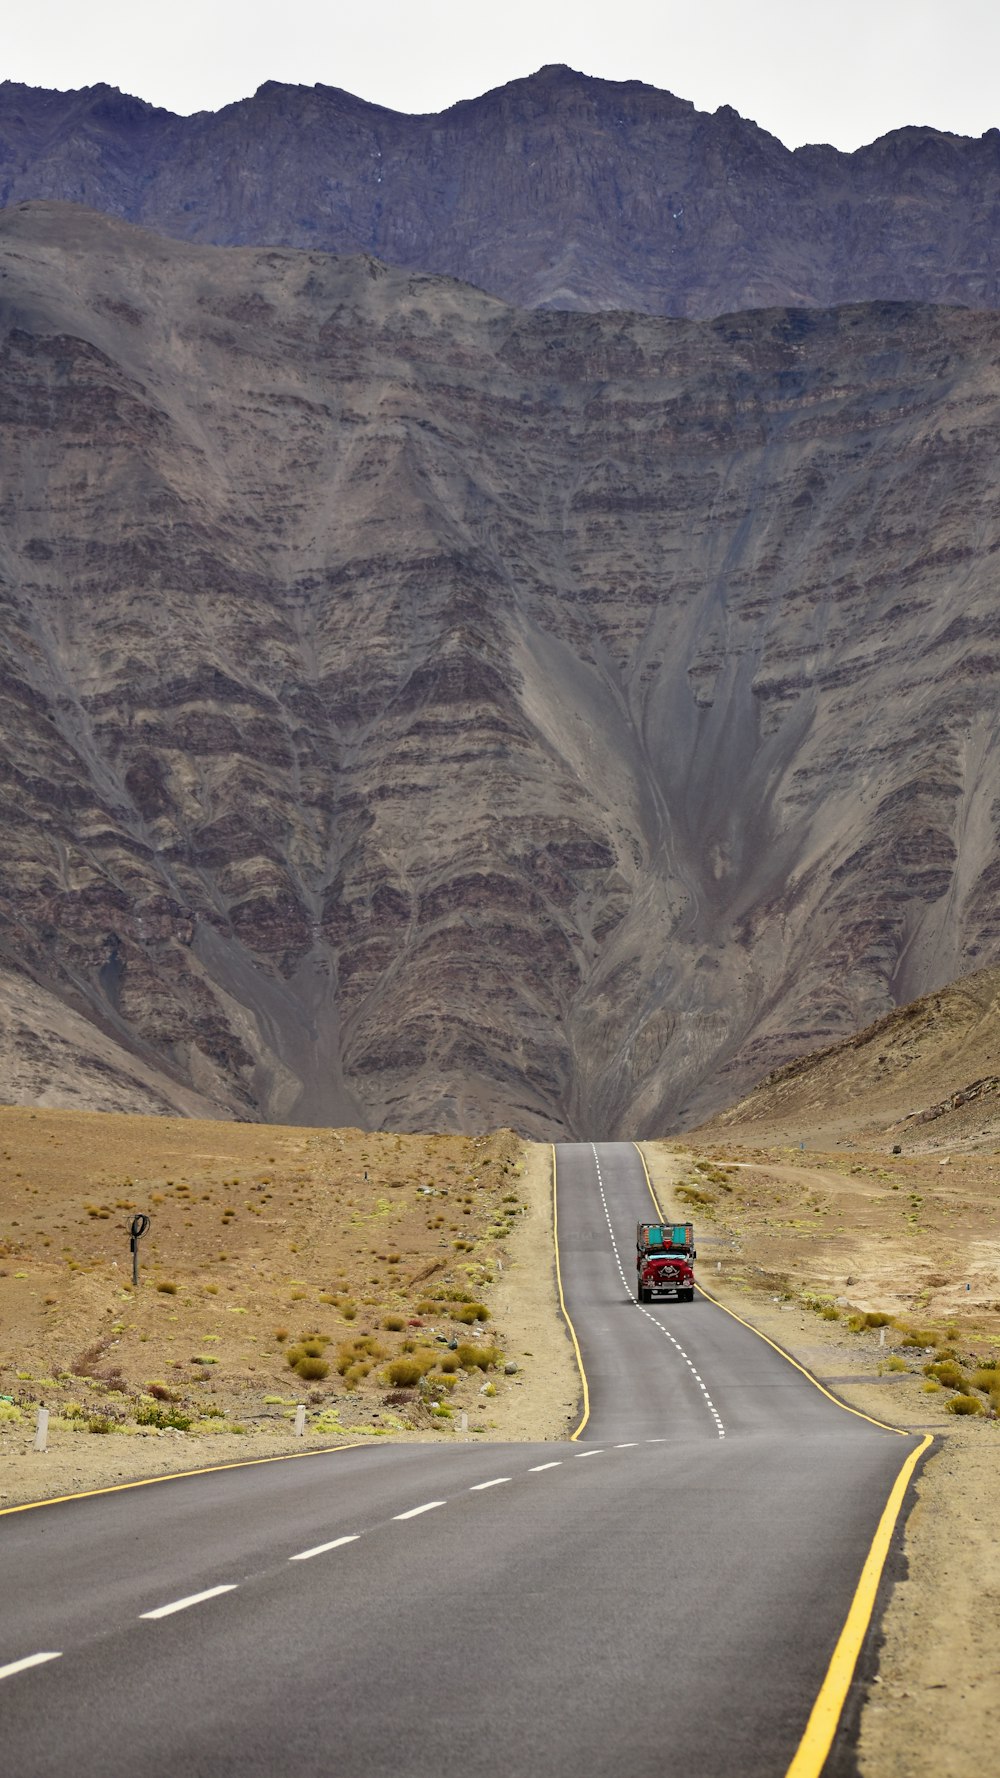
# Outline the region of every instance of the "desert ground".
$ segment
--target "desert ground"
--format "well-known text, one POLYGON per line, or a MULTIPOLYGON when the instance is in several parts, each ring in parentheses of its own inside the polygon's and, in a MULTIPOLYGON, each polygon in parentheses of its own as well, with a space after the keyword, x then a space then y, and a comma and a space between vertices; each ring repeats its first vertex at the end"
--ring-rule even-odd
MULTIPOLYGON (((576 1418, 579 1379, 557 1301, 552 1248, 550 1150, 502 1131, 485 1138, 418 1137, 20 1108, 0 1109, 0 1155, 5 1175, 0 1253, 0 1508, 175 1472, 376 1438, 554 1439, 567 1436, 576 1418), (140 1246, 140 1287, 132 1287, 127 1225, 139 1209, 152 1219, 140 1246), (32 1449, 38 1404, 50 1409, 49 1449, 32 1449), (297 1405, 306 1406, 306 1434, 296 1440, 292 1425, 297 1405)), ((859 1723, 861 1778, 968 1778, 985 1770, 1000 1696, 994 1654, 1000 1635, 1000 1563, 994 1533, 1000 1434, 1000 1264, 992 1152, 813 1151, 720 1140, 642 1145, 657 1190, 704 1233, 699 1278, 715 1297, 794 1355, 846 1402, 890 1424, 934 1431, 937 1443, 921 1471, 883 1623, 877 1673, 859 1723)))
POLYGON ((7 1108, 0 1110, 0 1159, 5 1177, 0 1252, 0 1506, 155 1473, 371 1437, 545 1438, 563 1434, 576 1404, 578 1381, 568 1336, 555 1316, 548 1149, 526 1148, 508 1132, 471 1140, 7 1108), (128 1229, 139 1210, 151 1217, 140 1245, 140 1284, 133 1289, 128 1229), (49 1449, 33 1451, 36 1408, 49 1408, 49 1449), (308 1410, 305 1439, 293 1438, 298 1404, 308 1410))

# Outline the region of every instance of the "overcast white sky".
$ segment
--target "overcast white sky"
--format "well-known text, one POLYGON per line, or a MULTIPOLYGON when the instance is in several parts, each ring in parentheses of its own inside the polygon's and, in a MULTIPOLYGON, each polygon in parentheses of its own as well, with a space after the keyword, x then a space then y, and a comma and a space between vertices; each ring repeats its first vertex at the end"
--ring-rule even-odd
POLYGON ((0 41, 0 77, 46 87, 73 88, 103 81, 180 113, 216 108, 252 92, 266 79, 334 85, 401 111, 434 111, 557 61, 609 79, 637 78, 673 92, 707 111, 728 103, 791 145, 824 140, 847 150, 905 123, 927 124, 974 136, 1000 123, 1000 0, 660 0, 496 0, 488 7, 473 0, 174 0, 26 0, 7 2, 0 41))

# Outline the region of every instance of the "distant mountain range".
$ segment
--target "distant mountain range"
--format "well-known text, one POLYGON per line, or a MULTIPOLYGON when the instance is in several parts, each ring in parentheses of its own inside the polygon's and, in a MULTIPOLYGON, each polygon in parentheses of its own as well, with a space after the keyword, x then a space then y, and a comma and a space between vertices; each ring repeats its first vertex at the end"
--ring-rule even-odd
POLYGON ((928 128, 899 129, 850 155, 822 145, 792 150, 726 106, 713 115, 637 81, 604 82, 556 65, 432 117, 401 115, 328 87, 263 86, 254 97, 212 113, 179 118, 103 85, 68 94, 0 84, 0 205, 41 198, 73 202, 198 244, 291 246, 343 254, 368 253, 393 265, 454 276, 521 306, 703 317, 774 305, 811 307, 885 299, 1000 307, 1000 131, 969 140, 928 128))
MULTIPOLYGON (((659 1133, 722 1107, 759 1075, 970 969, 1000 962, 1000 501, 1000 315, 900 302, 817 310, 777 308, 710 321, 524 311, 448 279, 323 253, 183 244, 68 204, 16 204, 0 215, 0 1057, 4 1097, 398 1128, 514 1124, 531 1134, 659 1133)), ((259 103, 301 115, 302 96, 270 92, 259 103)), ((591 84, 551 77, 589 109, 591 84)))

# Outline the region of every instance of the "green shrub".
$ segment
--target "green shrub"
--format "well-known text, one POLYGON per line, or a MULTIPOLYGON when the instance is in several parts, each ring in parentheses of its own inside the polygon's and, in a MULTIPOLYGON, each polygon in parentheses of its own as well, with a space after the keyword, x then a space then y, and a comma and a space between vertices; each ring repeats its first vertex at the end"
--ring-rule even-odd
POLYGON ((174 1406, 165 1409, 159 1406, 147 1406, 139 1409, 135 1416, 137 1424, 162 1429, 174 1429, 187 1432, 193 1423, 191 1417, 181 1412, 174 1406))
POLYGON ((840 1310, 832 1304, 827 1304, 822 1307, 820 1312, 823 1319, 829 1321, 836 1321, 840 1319, 840 1310))
POLYGON ((87 1421, 87 1431, 92 1434, 101 1435, 110 1434, 114 1429, 114 1422, 105 1415, 91 1415, 87 1421))
POLYGON ((899 1373, 907 1371, 909 1367, 904 1359, 897 1355, 893 1354, 887 1359, 885 1367, 887 1371, 899 1373))

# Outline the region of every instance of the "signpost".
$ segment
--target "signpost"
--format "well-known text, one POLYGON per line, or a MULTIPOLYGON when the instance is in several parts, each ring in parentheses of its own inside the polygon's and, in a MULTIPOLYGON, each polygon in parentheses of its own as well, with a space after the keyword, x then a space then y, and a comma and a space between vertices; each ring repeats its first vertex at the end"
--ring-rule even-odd
POLYGON ((139 1277, 138 1242, 148 1230, 150 1225, 150 1217, 144 1213, 138 1213, 133 1217, 130 1227, 130 1248, 132 1256, 133 1286, 138 1286, 139 1277))

